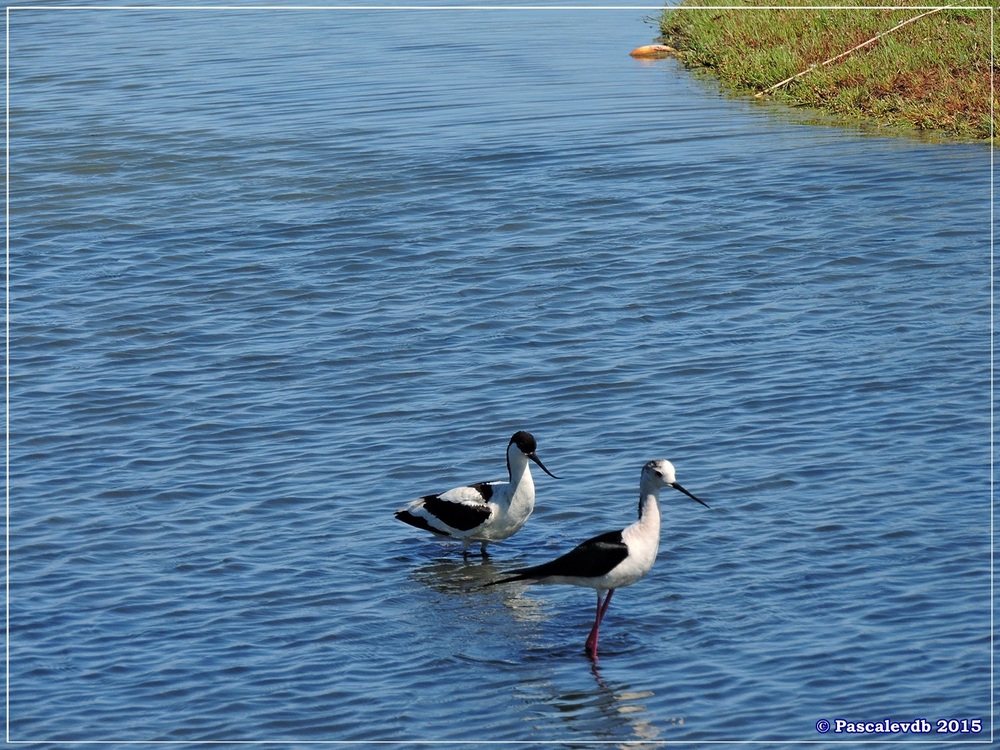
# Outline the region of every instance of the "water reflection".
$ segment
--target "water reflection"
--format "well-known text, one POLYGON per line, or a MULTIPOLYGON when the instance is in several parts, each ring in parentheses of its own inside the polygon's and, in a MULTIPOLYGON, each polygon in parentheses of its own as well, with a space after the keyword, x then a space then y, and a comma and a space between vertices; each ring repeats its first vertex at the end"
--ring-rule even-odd
MULTIPOLYGON (((600 693, 608 698, 601 711, 611 720, 625 718, 634 734, 634 740, 645 743, 657 740, 660 736, 660 729, 649 719, 647 706, 636 701, 652 699, 655 694, 650 690, 630 690, 627 685, 617 689, 609 684, 603 677, 598 663, 592 662, 591 669, 600 693)), ((618 746, 624 748, 638 746, 632 742, 625 742, 618 746)))
MULTIPOLYGON (((627 684, 619 684, 605 677, 597 664, 590 663, 591 679, 583 680, 583 669, 561 669, 567 664, 550 663, 553 673, 545 679, 526 678, 523 684, 524 692, 530 693, 534 704, 552 709, 546 718, 535 724, 534 729, 541 736, 553 741, 563 742, 572 747, 574 741, 587 742, 599 741, 613 743, 622 749, 663 741, 660 723, 654 721, 647 705, 656 696, 652 690, 636 689, 627 684)), ((573 661, 580 667, 587 661, 581 650, 580 658, 573 661)))
MULTIPOLYGON (((647 701, 655 696, 652 690, 633 690, 627 685, 618 686, 608 681, 603 677, 600 667, 597 663, 592 663, 591 669, 601 700, 598 707, 604 717, 611 725, 618 724, 629 728, 633 740, 644 742, 654 741, 660 738, 660 730, 652 721, 646 705, 638 701, 647 701)), ((635 746, 628 742, 623 742, 619 747, 635 746)))
MULTIPOLYGON (((507 586, 497 587, 486 587, 500 576, 503 571, 492 563, 491 558, 471 558, 467 561, 460 558, 438 557, 414 568, 409 575, 412 579, 439 593, 463 597, 464 606, 478 602, 478 614, 485 613, 495 620, 500 612, 507 612, 515 622, 537 622, 545 618, 543 611, 544 601, 519 595, 528 587, 522 585, 519 592, 512 595, 507 586), (499 610, 494 606, 498 600, 505 606, 499 610)), ((505 631, 498 623, 495 629, 498 634, 505 631)))
POLYGON ((437 557, 413 569, 411 573, 411 578, 439 592, 455 594, 464 593, 480 589, 487 583, 496 578, 498 571, 489 558, 471 558, 467 561, 460 558, 437 557))
POLYGON ((545 712, 532 730, 547 740, 565 742, 572 746, 574 740, 620 742, 616 746, 622 748, 638 747, 638 743, 658 743, 662 736, 661 726, 653 718, 647 706, 656 696, 652 690, 621 683, 606 676, 601 666, 586 657, 579 639, 556 641, 562 635, 551 633, 545 643, 532 643, 531 633, 537 632, 537 623, 549 619, 545 597, 525 596, 530 587, 516 584, 496 588, 485 586, 503 573, 490 559, 463 560, 459 558, 439 557, 413 567, 410 577, 450 601, 465 615, 461 619, 469 630, 460 640, 466 642, 457 655, 464 660, 504 665, 513 672, 519 693, 545 712), (472 637, 477 625, 489 623, 488 634, 481 629, 472 637))

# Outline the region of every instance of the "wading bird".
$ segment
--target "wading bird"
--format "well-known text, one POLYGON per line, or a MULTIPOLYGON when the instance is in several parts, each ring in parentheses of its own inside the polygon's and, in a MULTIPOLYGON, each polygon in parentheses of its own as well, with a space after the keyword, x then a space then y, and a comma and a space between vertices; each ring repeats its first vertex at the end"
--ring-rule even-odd
POLYGON ((647 574, 655 561, 658 549, 660 530, 659 491, 665 487, 673 488, 705 506, 710 507, 676 482, 674 466, 668 460, 649 461, 642 469, 640 480, 639 518, 636 522, 622 530, 607 532, 591 538, 564 555, 544 564, 515 570, 507 577, 486 585, 493 585, 516 581, 545 584, 567 584, 592 588, 597 591, 597 607, 595 621, 585 644, 586 653, 596 662, 600 626, 615 590, 635 583, 647 574))
POLYGON ((508 482, 497 481, 477 483, 452 489, 442 493, 420 497, 394 514, 396 518, 408 524, 431 532, 440 537, 461 540, 463 544, 463 555, 467 557, 469 546, 474 542, 481 543, 481 554, 486 557, 488 544, 506 539, 515 533, 524 525, 534 508, 535 492, 528 461, 534 461, 541 469, 554 478, 558 478, 546 468, 536 454, 537 445, 534 437, 526 431, 518 431, 511 438, 507 448, 508 482))

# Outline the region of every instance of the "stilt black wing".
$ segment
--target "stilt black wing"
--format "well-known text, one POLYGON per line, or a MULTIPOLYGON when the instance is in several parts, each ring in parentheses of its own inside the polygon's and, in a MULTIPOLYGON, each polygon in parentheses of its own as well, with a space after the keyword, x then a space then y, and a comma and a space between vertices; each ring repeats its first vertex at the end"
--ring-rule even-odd
POLYGON ((605 533, 589 539, 562 556, 544 564, 512 571, 512 575, 496 583, 519 580, 540 579, 557 576, 567 576, 589 578, 597 578, 611 571, 628 556, 628 550, 620 530, 605 533))

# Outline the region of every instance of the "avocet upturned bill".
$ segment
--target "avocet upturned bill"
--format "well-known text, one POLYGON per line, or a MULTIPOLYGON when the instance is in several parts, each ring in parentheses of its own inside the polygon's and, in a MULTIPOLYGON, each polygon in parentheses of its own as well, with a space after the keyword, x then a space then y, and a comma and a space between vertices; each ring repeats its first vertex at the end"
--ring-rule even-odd
POLYGON ((528 460, 533 461, 550 476, 558 478, 546 468, 536 454, 537 445, 534 437, 526 431, 518 431, 511 437, 507 450, 508 482, 497 481, 477 483, 452 489, 442 493, 421 497, 395 513, 396 518, 408 524, 431 532, 439 536, 463 541, 463 555, 467 555, 469 547, 473 542, 481 543, 481 554, 487 557, 487 544, 508 538, 520 529, 533 511, 535 495, 528 460))
POLYGON ((567 584, 597 589, 597 608, 595 621, 585 644, 586 654, 596 661, 600 626, 615 590, 635 583, 647 574, 655 561, 658 549, 660 530, 659 491, 665 487, 672 487, 705 506, 710 507, 676 482, 674 466, 668 460, 649 461, 642 469, 640 480, 639 516, 637 521, 623 530, 607 532, 587 540, 568 553, 547 563, 511 571, 511 575, 488 585, 517 581, 547 584, 567 584))

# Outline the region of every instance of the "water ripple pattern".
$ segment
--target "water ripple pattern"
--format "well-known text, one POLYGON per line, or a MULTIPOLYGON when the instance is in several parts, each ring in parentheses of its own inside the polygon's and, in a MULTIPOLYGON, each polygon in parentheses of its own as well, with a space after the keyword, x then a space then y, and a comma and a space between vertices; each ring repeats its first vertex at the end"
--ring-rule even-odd
POLYGON ((654 33, 638 11, 27 10, 10 12, 10 739, 41 742, 473 740, 630 741, 819 740, 817 720, 983 719, 981 738, 990 736, 990 306, 989 151, 978 145, 942 145, 816 125, 770 106, 722 97, 713 83, 668 61, 638 63, 626 53, 654 33), (648 578, 618 594, 602 629, 602 660, 593 668, 581 652, 594 604, 586 590, 481 585, 513 567, 548 559, 579 539, 632 522, 640 466, 660 456, 675 462, 679 480, 713 509, 667 496, 661 554, 648 578), (503 450, 515 429, 530 429, 558 482, 536 471, 537 510, 525 528, 480 563, 393 520, 392 511, 425 492, 504 475, 503 450))

